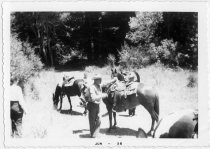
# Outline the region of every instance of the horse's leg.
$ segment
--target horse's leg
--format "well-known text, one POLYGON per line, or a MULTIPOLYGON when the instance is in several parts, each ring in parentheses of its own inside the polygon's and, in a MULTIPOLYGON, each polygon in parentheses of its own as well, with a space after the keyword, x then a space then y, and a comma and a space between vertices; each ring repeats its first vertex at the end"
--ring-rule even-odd
POLYGON ((66 96, 68 97, 68 99, 70 106, 70 112, 72 112, 72 106, 70 96, 66 96))
POLYGON ((113 128, 116 128, 117 123, 116 120, 116 112, 113 112, 114 122, 113 128))
POLYGON ((84 103, 84 107, 85 109, 83 114, 86 115, 87 113, 87 105, 88 104, 84 103))
POLYGON ((83 114, 86 115, 87 113, 87 105, 86 101, 82 98, 80 98, 81 101, 85 109, 83 114))
POLYGON ((154 129, 154 123, 157 117, 156 113, 153 106, 150 104, 145 104, 143 105, 144 107, 149 113, 151 117, 152 121, 151 127, 148 133, 147 132, 148 136, 151 136, 152 132, 154 129))
POLYGON ((148 135, 152 135, 153 130, 154 132, 154 127, 155 121, 158 122, 158 114, 154 111, 150 112, 150 113, 152 120, 152 122, 150 130, 148 133, 148 135))
POLYGON ((59 111, 61 111, 62 107, 63 97, 65 97, 61 95, 59 96, 60 100, 60 106, 59 111))
POLYGON ((147 134, 149 135, 147 136, 151 136, 153 131, 154 131, 154 125, 155 121, 152 117, 152 122, 150 130, 147 134))
POLYGON ((135 112, 136 108, 134 108, 132 112, 132 116, 136 115, 135 114, 135 112))
POLYGON ((131 109, 128 110, 129 116, 133 114, 131 114, 131 109))
POLYGON ((110 125, 108 131, 109 133, 111 131, 112 127, 112 109, 108 109, 107 107, 109 117, 109 121, 110 125))

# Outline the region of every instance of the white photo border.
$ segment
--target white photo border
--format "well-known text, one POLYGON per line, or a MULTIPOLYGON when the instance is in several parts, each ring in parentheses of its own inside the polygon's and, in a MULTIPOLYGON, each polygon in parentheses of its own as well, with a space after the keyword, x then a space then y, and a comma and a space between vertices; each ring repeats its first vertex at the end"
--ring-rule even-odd
POLYGON ((152 1, 147 2, 137 1, 124 2, 120 1, 91 1, 57 2, 38 2, 3 2, 3 73, 4 103, 3 107, 4 111, 4 143, 5 147, 53 147, 82 146, 95 146, 96 142, 103 142, 103 146, 117 146, 117 142, 123 142, 122 146, 132 146, 130 147, 139 146, 141 147, 146 146, 154 147, 163 146, 169 147, 170 146, 180 146, 184 147, 195 146, 208 146, 210 138, 209 139, 208 112, 208 102, 209 98, 208 89, 209 91, 208 82, 208 71, 209 67, 208 62, 208 57, 209 53, 207 44, 208 44, 207 30, 208 30, 207 22, 208 18, 208 2, 204 1, 194 1, 196 2, 188 1, 177 1, 179 2, 172 1, 168 2, 162 1, 152 1), (198 12, 198 73, 198 98, 199 120, 199 139, 139 139, 134 137, 133 139, 118 139, 114 140, 88 139, 71 139, 70 142, 68 138, 55 141, 48 139, 12 139, 10 136, 10 124, 6 125, 9 120, 9 103, 7 98, 9 97, 10 67, 10 13, 18 11, 61 11, 147 11, 186 12, 198 12))

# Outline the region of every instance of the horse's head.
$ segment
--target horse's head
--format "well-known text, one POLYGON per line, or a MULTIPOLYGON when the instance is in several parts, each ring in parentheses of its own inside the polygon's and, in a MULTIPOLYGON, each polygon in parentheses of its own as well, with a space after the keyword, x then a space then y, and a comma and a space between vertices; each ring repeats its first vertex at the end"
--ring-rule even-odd
POLYGON ((118 72, 116 68, 112 68, 114 69, 111 69, 111 78, 114 79, 112 78, 117 77, 118 80, 120 81, 124 81, 124 75, 119 72, 118 72))
POLYGON ((117 72, 116 68, 111 68, 111 79, 114 79, 112 78, 117 77, 117 72))

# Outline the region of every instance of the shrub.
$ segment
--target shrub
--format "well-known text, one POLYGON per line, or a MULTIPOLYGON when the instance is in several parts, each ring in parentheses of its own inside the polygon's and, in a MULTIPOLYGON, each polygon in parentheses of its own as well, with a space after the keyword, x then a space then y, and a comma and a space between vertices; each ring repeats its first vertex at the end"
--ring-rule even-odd
POLYGON ((161 41, 161 45, 157 47, 158 55, 158 59, 159 57, 160 61, 167 65, 172 66, 178 65, 177 64, 176 55, 176 51, 177 43, 175 42, 172 41, 174 40, 170 40, 164 39, 166 40, 161 41))
POLYGON ((111 54, 109 54, 107 58, 107 62, 108 64, 111 68, 114 67, 116 60, 115 56, 111 54))
POLYGON ((167 65, 171 67, 177 66, 179 63, 177 55, 178 55, 176 51, 177 47, 177 42, 175 42, 172 40, 165 39, 163 40, 162 40, 160 45, 158 46, 157 46, 153 43, 150 44, 148 49, 149 49, 147 53, 149 57, 150 61, 150 63, 153 63, 159 61, 165 65, 167 65))
POLYGON ((189 75, 188 80, 187 88, 188 87, 195 87, 197 83, 197 77, 196 79, 194 75, 189 75))
POLYGON ((32 76, 33 76, 37 75, 40 70, 42 69, 43 65, 41 62, 39 57, 34 54, 34 49, 30 47, 31 46, 27 43, 21 43, 20 41, 16 40, 18 39, 14 36, 11 37, 10 54, 10 72, 11 78, 18 78, 18 80, 22 83, 26 81, 32 76))
POLYGON ((123 44, 125 45, 121 48, 123 49, 119 52, 119 57, 120 61, 119 61, 122 66, 122 67, 130 69, 135 68, 140 68, 149 64, 149 59, 140 48, 129 47, 127 44, 123 44))

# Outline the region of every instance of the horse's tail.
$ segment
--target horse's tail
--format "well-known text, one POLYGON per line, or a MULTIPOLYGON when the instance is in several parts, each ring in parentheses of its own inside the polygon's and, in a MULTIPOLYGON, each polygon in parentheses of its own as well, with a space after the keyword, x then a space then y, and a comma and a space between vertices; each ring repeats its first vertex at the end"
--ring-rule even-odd
POLYGON ((53 95, 53 102, 56 107, 59 101, 59 97, 61 94, 61 87, 57 84, 55 91, 55 93, 53 95))
POLYGON ((162 118, 157 124, 154 130, 154 132, 152 136, 154 139, 157 129, 158 129, 160 124, 162 120, 162 118))
POLYGON ((156 93, 155 98, 155 100, 154 109, 157 114, 158 118, 159 116, 159 97, 156 93))
POLYGON ((140 82, 140 76, 137 71, 134 70, 134 72, 137 78, 136 82, 140 82))
POLYGON ((153 137, 154 139, 155 135, 155 134, 162 120, 163 119, 159 120, 159 97, 157 93, 156 92, 155 98, 154 109, 157 115, 156 114, 157 118, 157 124, 154 130, 153 137))

